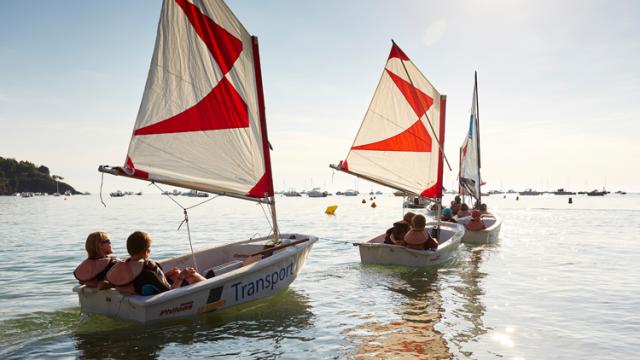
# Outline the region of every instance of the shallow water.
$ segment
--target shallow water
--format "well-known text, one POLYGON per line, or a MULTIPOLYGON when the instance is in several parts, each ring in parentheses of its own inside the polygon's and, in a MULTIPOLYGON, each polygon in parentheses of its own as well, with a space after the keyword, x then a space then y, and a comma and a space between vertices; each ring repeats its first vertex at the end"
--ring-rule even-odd
MULTIPOLYGON (((376 209, 369 207, 369 196, 316 198, 277 198, 280 230, 321 236, 299 277, 287 291, 236 308, 187 319, 144 326, 80 313, 77 296, 70 289, 76 284, 71 272, 84 257, 84 240, 90 231, 104 230, 110 233, 115 254, 124 257, 126 235, 139 229, 149 232, 154 240, 152 257, 160 259, 189 251, 186 229, 176 230, 182 219, 182 211, 164 196, 151 194, 107 199, 105 209, 96 196, 18 198, 0 197, 0 312, 0 358, 177 358, 227 357, 232 358, 492 358, 527 359, 550 358, 636 358, 640 347, 640 238, 640 196, 573 197, 574 205, 568 205, 566 196, 545 195, 536 197, 492 196, 486 199, 493 211, 504 219, 499 243, 489 246, 461 247, 457 260, 436 269, 426 270, 360 264, 357 248, 345 242, 363 241, 385 229, 402 215, 401 199, 388 195, 378 196, 376 209), (323 214, 325 207, 334 204, 339 205, 335 217, 323 214)), ((269 226, 259 205, 226 198, 218 198, 189 211, 190 225, 195 248, 268 234, 269 226)), ((184 204, 195 204, 200 200, 178 197, 184 204)))

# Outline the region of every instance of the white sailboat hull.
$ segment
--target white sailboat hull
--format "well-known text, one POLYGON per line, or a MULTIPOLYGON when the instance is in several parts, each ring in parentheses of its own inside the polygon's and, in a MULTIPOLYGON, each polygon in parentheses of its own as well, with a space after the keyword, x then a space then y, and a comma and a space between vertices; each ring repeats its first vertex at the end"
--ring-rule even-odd
MULTIPOLYGON (((232 269, 236 263, 236 268, 201 282, 191 285, 151 296, 125 295, 114 289, 99 290, 81 285, 76 286, 73 290, 78 293, 82 312, 105 315, 125 320, 131 320, 143 323, 160 320, 180 318, 227 308, 272 295, 287 288, 295 279, 302 268, 314 243, 318 240, 315 236, 280 234, 284 244, 301 239, 309 240, 277 251, 273 255, 249 265, 242 266, 241 259, 235 258, 234 254, 250 254, 262 250, 271 238, 262 238, 234 243, 198 251, 195 254, 200 272, 205 274, 207 269, 227 263, 232 269)), ((191 253, 160 262, 165 271, 175 266, 181 268, 193 265, 191 253)))
POLYGON ((488 228, 481 230, 466 230, 466 231, 461 241, 466 244, 486 244, 493 243, 497 242, 501 228, 502 220, 501 218, 494 215, 495 216, 484 216, 482 220, 488 228))
MULTIPOLYGON (((429 267, 439 265, 448 261, 455 257, 465 231, 463 226, 451 223, 441 223, 440 232, 441 243, 436 251, 415 250, 403 246, 384 244, 385 234, 380 235, 366 242, 355 244, 359 247, 361 260, 363 263, 367 263, 387 265, 400 265, 412 267, 429 267)), ((430 221, 427 225, 428 229, 432 228, 436 223, 430 221)))

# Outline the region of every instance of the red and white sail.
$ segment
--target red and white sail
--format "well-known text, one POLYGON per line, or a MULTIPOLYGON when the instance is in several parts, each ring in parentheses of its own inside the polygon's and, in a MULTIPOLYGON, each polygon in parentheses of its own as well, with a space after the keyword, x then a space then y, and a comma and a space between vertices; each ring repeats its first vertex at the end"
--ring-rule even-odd
POLYGON ((354 142, 346 158, 336 168, 397 189, 431 198, 442 197, 442 158, 441 149, 444 144, 444 131, 445 97, 440 94, 397 45, 394 42, 392 48, 377 88, 354 142))
POLYGON ((256 39, 251 36, 222 0, 165 0, 162 9, 153 56, 144 93, 128 150, 124 172, 130 176, 202 191, 260 198, 273 195, 265 129, 261 122, 262 94, 256 39))
POLYGON ((479 200, 481 195, 480 160, 479 127, 477 89, 477 79, 476 77, 472 100, 472 104, 470 112, 469 125, 468 131, 460 149, 460 171, 459 175, 460 189, 461 194, 465 195, 469 195, 479 200))

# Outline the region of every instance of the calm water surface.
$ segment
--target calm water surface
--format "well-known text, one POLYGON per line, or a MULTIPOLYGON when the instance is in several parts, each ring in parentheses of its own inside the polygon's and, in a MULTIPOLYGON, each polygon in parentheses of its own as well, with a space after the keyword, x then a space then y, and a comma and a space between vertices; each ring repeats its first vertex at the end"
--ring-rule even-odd
MULTIPOLYGON (((363 197, 278 198, 279 225, 283 231, 312 234, 320 237, 298 279, 286 292, 233 309, 188 319, 143 326, 80 313, 77 296, 70 290, 76 284, 71 272, 84 257, 84 240, 91 231, 103 230, 110 233, 115 254, 124 257, 126 236, 137 229, 148 231, 154 240, 152 257, 160 259, 189 251, 186 229, 176 230, 183 217, 180 209, 164 196, 151 194, 108 199, 104 209, 97 196, 16 198, 0 197, 0 352, 0 358, 200 358, 204 357, 305 359, 310 358, 502 358, 513 359, 580 358, 637 358, 640 350, 640 196, 573 197, 575 203, 569 206, 565 196, 513 197, 491 196, 487 200, 492 210, 504 219, 499 243, 489 246, 461 247, 457 259, 437 269, 421 270, 360 264, 358 250, 346 242, 364 241, 387 227, 402 216, 401 199, 388 195, 378 196, 376 209, 360 203, 363 197), (326 205, 338 204, 335 217, 323 214, 326 205)), ((217 198, 190 211, 192 237, 196 248, 268 234, 269 226, 259 205, 225 198, 217 198)), ((197 203, 197 199, 178 197, 185 205, 197 203)))

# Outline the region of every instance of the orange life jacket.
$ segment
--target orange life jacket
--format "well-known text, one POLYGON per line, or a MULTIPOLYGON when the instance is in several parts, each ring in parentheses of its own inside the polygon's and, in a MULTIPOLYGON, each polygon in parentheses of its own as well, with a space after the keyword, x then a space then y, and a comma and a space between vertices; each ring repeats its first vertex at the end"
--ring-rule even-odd
POLYGON ((486 225, 479 219, 474 219, 472 218, 466 226, 467 231, 468 230, 475 231, 482 230, 486 229, 486 225))
POLYGON ((89 287, 97 287, 98 283, 97 275, 104 271, 107 267, 113 260, 110 256, 98 259, 93 259, 89 258, 85 260, 75 269, 73 273, 76 278, 80 284, 85 285, 89 287))
POLYGON ((129 259, 117 263, 107 272, 106 279, 115 286, 118 291, 128 294, 136 294, 133 284, 133 282, 141 273, 144 267, 145 261, 144 259, 134 260, 129 259))

